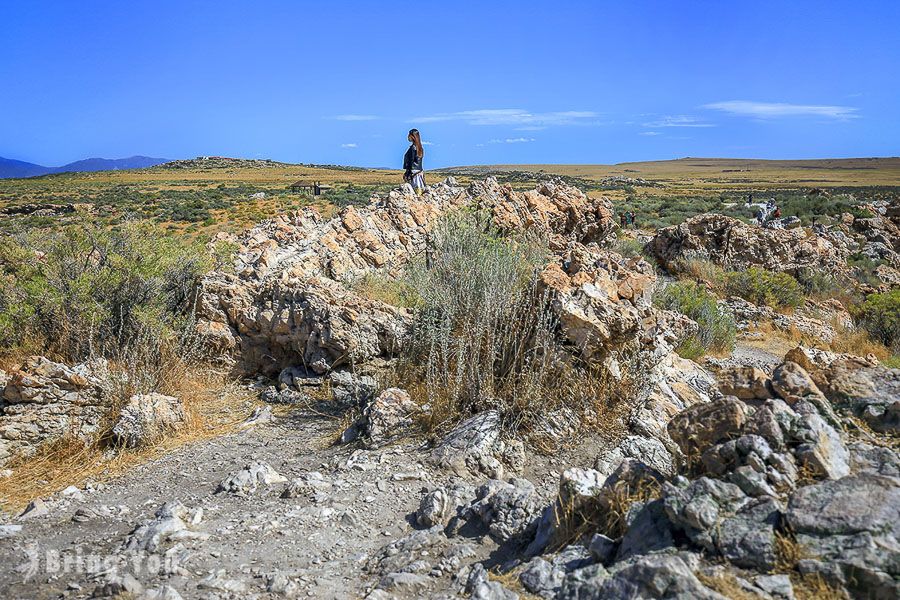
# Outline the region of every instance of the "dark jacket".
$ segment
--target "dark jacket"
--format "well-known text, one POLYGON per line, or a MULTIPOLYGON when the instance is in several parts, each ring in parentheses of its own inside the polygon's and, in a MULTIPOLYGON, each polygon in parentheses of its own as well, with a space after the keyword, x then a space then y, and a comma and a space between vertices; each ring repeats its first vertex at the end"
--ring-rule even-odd
POLYGON ((404 155, 403 166, 405 173, 408 179, 415 172, 419 172, 423 171, 422 161, 422 157, 419 158, 415 144, 411 144, 409 148, 404 155))

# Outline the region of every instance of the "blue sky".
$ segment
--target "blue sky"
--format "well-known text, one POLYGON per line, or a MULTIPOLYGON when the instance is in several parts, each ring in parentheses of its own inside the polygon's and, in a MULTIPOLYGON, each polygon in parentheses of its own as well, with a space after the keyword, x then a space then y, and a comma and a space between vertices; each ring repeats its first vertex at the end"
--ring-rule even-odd
POLYGON ((900 147, 900 1, 758 1, 486 2, 187 2, 6 1, 0 15, 0 156, 53 166, 94 156, 112 158, 141 154, 173 158, 213 155, 369 166, 400 166, 409 127, 419 127, 427 144, 425 168, 465 164, 610 163, 683 157, 803 158, 899 155, 900 147))

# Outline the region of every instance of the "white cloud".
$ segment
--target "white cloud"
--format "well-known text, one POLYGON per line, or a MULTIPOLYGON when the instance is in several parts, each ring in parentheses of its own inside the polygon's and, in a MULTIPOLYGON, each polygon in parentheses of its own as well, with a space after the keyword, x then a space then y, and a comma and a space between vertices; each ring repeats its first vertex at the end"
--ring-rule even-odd
POLYGON ((704 105, 700 108, 721 111, 732 115, 759 118, 769 118, 793 116, 816 116, 837 119, 846 119, 858 117, 855 113, 858 109, 854 107, 821 105, 799 105, 795 104, 743 101, 734 100, 719 102, 704 105))
POLYGON ((447 113, 421 117, 408 121, 412 123, 425 123, 447 121, 462 121, 472 125, 516 125, 526 127, 538 127, 556 125, 594 125, 601 124, 595 120, 601 115, 592 111, 564 111, 540 113, 532 113, 522 109, 482 109, 447 113))
POLYGON ((697 118, 688 116, 665 116, 656 120, 642 123, 644 127, 652 128, 673 127, 692 127, 701 128, 714 127, 717 125, 710 123, 706 123, 697 118))
POLYGON ((663 134, 661 133, 663 132, 653 131, 646 131, 644 132, 639 132, 639 135, 651 136, 655 136, 663 134))
POLYGON ((429 146, 434 145, 432 142, 424 141, 422 141, 422 145, 425 146, 429 146))
POLYGON ((493 139, 488 141, 488 143, 527 143, 537 141, 533 138, 507 138, 505 139, 493 139))
POLYGON ((356 148, 358 144, 354 143, 344 143, 346 144, 341 144, 341 147, 344 148, 356 148))
POLYGON ((378 117, 370 115, 345 114, 336 116, 328 117, 335 120, 348 121, 362 121, 373 120, 378 119, 378 117))

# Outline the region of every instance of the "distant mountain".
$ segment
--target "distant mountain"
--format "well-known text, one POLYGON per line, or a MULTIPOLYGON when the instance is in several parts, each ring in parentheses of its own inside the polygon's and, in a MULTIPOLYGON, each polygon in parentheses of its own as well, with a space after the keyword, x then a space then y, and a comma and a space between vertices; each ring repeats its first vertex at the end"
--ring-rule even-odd
POLYGON ((36 164, 10 159, 0 157, 0 178, 14 178, 29 177, 49 173, 50 169, 36 164))
POLYGON ((133 156, 128 158, 116 159, 91 158, 77 161, 58 167, 47 167, 31 163, 0 157, 0 178, 18 178, 73 171, 94 171, 132 169, 148 167, 158 165, 169 161, 169 159, 157 158, 142 156, 133 156))

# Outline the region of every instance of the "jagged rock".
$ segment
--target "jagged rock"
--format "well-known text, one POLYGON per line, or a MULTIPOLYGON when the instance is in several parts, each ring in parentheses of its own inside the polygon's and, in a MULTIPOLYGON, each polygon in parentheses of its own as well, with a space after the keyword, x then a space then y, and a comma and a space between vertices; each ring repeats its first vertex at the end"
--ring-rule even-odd
MULTIPOLYGON (((643 444, 641 450, 646 452, 643 456, 637 455, 631 456, 667 474, 674 474, 674 460, 670 455, 677 450, 677 445, 671 440, 667 431, 667 425, 675 415, 692 405, 708 402, 717 392, 713 376, 693 361, 681 358, 673 350, 649 370, 648 375, 641 375, 650 391, 648 396, 630 420, 632 433, 637 436, 658 440, 666 449, 669 455, 668 459, 659 450, 656 444, 643 444)), ((598 463, 595 467, 604 466, 598 463)))
POLYGON ((582 248, 562 261, 563 266, 551 262, 540 275, 542 287, 550 292, 551 308, 559 319, 562 330, 570 342, 586 357, 605 358, 610 350, 637 336, 641 332, 644 319, 651 317, 654 313, 649 300, 655 281, 652 269, 643 259, 625 259, 611 252, 582 248))
POLYGON ((274 484, 287 482, 287 478, 279 474, 270 466, 264 462, 253 461, 240 470, 231 474, 219 484, 217 492, 227 492, 242 496, 250 495, 256 492, 260 484, 271 488, 274 484))
POLYGON ((183 402, 178 398, 155 393, 132 396, 121 410, 119 419, 112 431, 113 435, 126 447, 133 448, 149 444, 166 434, 179 428, 185 423, 185 415, 183 402))
POLYGON ((350 441, 359 435, 364 436, 369 447, 374 449, 384 446, 404 434, 407 429, 412 425, 411 415, 419 410, 417 405, 410 398, 406 391, 396 388, 389 388, 383 392, 369 404, 364 409, 359 421, 342 434, 342 442, 350 441))
POLYGON ((592 537, 588 545, 588 549, 595 561, 605 565, 614 557, 617 545, 615 541, 604 535, 596 532, 592 537))
POLYGON ((794 600, 793 586, 789 575, 783 574, 773 574, 769 575, 761 575, 756 577, 754 581, 756 586, 777 600, 794 600))
POLYGON ((370 558, 366 565, 366 570, 379 575, 401 571, 408 565, 419 558, 422 551, 428 551, 443 544, 447 539, 443 532, 443 527, 436 525, 430 529, 415 531, 404 537, 390 542, 386 544, 370 558))
POLYGON ((371 358, 388 354, 399 347, 408 325, 408 315, 405 310, 355 295, 339 283, 328 279, 303 278, 244 280, 230 275, 219 278, 211 277, 204 281, 200 309, 202 315, 211 315, 210 321, 230 324, 231 344, 239 354, 240 362, 238 367, 246 373, 262 372, 271 375, 279 373, 285 366, 301 362, 317 373, 324 373, 347 362, 362 363, 371 358), (281 307, 277 313, 272 310, 272 306, 281 307))
POLYGON ((288 499, 295 498, 302 496, 311 496, 316 501, 320 501, 326 498, 328 493, 332 488, 332 483, 324 479, 321 473, 315 472, 304 473, 301 477, 292 480, 282 493, 280 497, 288 499))
POLYGON ((717 374, 717 381, 722 394, 747 400, 772 398, 774 396, 771 379, 759 369, 754 367, 733 367, 724 369, 717 374))
POLYGON ((202 509, 197 509, 192 513, 178 501, 165 504, 156 511, 154 518, 142 524, 126 537, 124 544, 125 549, 132 552, 136 551, 155 552, 159 549, 160 545, 167 540, 182 539, 206 539, 209 535, 190 529, 200 523, 202 519, 202 509))
POLYGON ((335 402, 344 406, 364 406, 375 398, 377 388, 377 384, 374 378, 370 376, 358 375, 349 371, 334 371, 327 376, 332 386, 332 392, 335 402))
POLYGON ((768 571, 775 567, 775 529, 779 524, 782 507, 774 498, 766 496, 753 500, 749 499, 736 485, 703 477, 683 486, 677 486, 667 483, 663 488, 663 503, 667 515, 675 527, 683 531, 692 541, 710 552, 718 553, 736 565, 768 571))
POLYGON ((630 598, 674 600, 684 598, 707 600, 727 600, 725 597, 705 587, 695 576, 698 560, 695 556, 684 553, 669 555, 648 555, 639 557, 632 561, 626 561, 616 570, 608 571, 599 565, 593 565, 573 572, 566 578, 559 596, 559 600, 586 600, 596 598, 630 598))
POLYGON ((785 519, 805 552, 814 558, 801 561, 801 570, 821 574, 827 581, 837 577, 836 583, 843 585, 861 597, 896 597, 900 592, 900 540, 896 526, 900 519, 900 479, 878 475, 856 474, 836 480, 825 481, 796 490, 790 498, 785 519))
POLYGON ((17 369, 11 372, 4 386, 0 386, 0 466, 16 455, 32 455, 40 444, 55 440, 67 434, 80 438, 87 444, 97 432, 106 409, 102 387, 106 366, 102 361, 84 363, 71 367, 51 361, 44 357, 32 356, 17 369))
POLYGON ((690 457, 698 455, 711 446, 730 437, 738 437, 747 417, 746 404, 733 397, 723 397, 704 404, 698 404, 690 407, 678 414, 669 422, 668 432, 672 439, 679 447, 684 455, 690 457))
POLYGON ((476 488, 476 501, 472 506, 472 512, 480 517, 481 521, 486 525, 494 538, 502 542, 519 535, 525 535, 534 529, 541 502, 533 484, 526 479, 512 478, 507 482, 493 480, 476 488))
POLYGON ((800 424, 794 436, 801 443, 793 452, 800 462, 810 468, 815 474, 832 479, 837 479, 850 473, 850 456, 838 432, 824 421, 817 413, 809 412, 801 417, 800 424))
POLYGON ((587 566, 591 561, 589 552, 582 546, 570 545, 554 556, 550 562, 537 557, 530 561, 520 575, 520 581, 527 591, 542 597, 550 599, 555 598, 567 573, 587 566))
POLYGON ((105 597, 125 595, 137 595, 144 591, 143 586, 131 575, 127 573, 121 574, 113 573, 106 576, 104 583, 94 590, 93 597, 105 597))
POLYGON ((900 454, 889 448, 876 446, 863 442, 854 442, 847 445, 850 456, 851 472, 900 477, 900 454))
POLYGON ((790 404, 792 398, 805 398, 809 396, 822 396, 821 392, 807 372, 797 363, 786 361, 774 369, 772 377, 772 387, 779 396, 790 404))
POLYGON ((735 565, 767 572, 774 570, 776 563, 776 543, 775 532, 780 523, 783 506, 772 496, 764 496, 749 502, 732 516, 724 519, 715 532, 715 547, 722 556, 735 565))
POLYGON ((446 525, 450 519, 460 515, 461 509, 471 502, 475 496, 475 489, 470 485, 462 483, 437 489, 425 495, 422 499, 416 514, 417 523, 422 526, 429 527, 436 525, 446 525))
POLYGON ((830 344, 838 335, 834 322, 839 323, 848 328, 853 327, 852 319, 842 305, 835 306, 826 302, 817 304, 808 300, 792 314, 783 314, 768 306, 762 305, 758 306, 740 297, 733 296, 719 302, 719 306, 731 312, 734 315, 738 331, 744 331, 760 323, 769 323, 774 327, 788 332, 797 331, 810 338, 830 344))
POLYGON ((555 597, 561 587, 565 574, 564 569, 554 569, 552 564, 541 558, 535 556, 526 566, 520 575, 519 579, 525 589, 531 593, 549 599, 555 597))
POLYGON ((504 588, 499 582, 493 581, 481 583, 474 589, 469 600, 518 600, 520 595, 504 588))
POLYGON ((667 482, 663 487, 663 502, 667 516, 674 525, 684 531, 691 540, 715 552, 715 543, 711 535, 727 514, 733 514, 750 500, 735 484, 703 477, 694 481, 677 486, 667 482))
POLYGON ((303 393, 293 389, 285 388, 280 390, 275 386, 268 386, 261 391, 259 395, 260 400, 269 404, 282 404, 287 405, 307 403, 310 401, 309 397, 303 393))
POLYGON ((675 546, 674 531, 661 500, 652 500, 646 503, 636 503, 632 505, 626 518, 628 522, 628 528, 617 549, 615 556, 616 561, 625 560, 629 558, 671 548, 675 546))
POLYGON ((594 464, 594 469, 605 477, 611 474, 625 458, 635 459, 655 469, 665 475, 670 476, 675 474, 675 467, 672 455, 663 443, 655 437, 649 437, 633 435, 629 435, 612 447, 599 454, 594 464))
POLYGON ((841 238, 830 233, 812 234, 800 228, 788 230, 773 230, 750 226, 737 219, 717 214, 703 214, 688 219, 679 225, 659 229, 647 247, 665 269, 677 269, 678 260, 693 258, 707 259, 721 265, 757 266, 773 271, 782 271, 794 274, 805 268, 828 272, 844 266, 851 251, 841 238))
POLYGON ((499 440, 501 429, 501 421, 499 413, 495 411, 485 411, 461 422, 445 437, 428 458, 427 462, 437 467, 449 470, 462 477, 471 472, 481 472, 496 479, 503 476, 503 468, 493 455, 495 447, 499 440))
POLYGON ((872 366, 868 362, 856 359, 836 360, 812 376, 814 380, 825 395, 832 403, 836 410, 854 415, 868 424, 873 430, 886 433, 900 433, 900 369, 888 369, 882 366, 872 366))
POLYGON ((50 511, 45 502, 41 498, 36 498, 30 502, 21 514, 17 518, 20 520, 24 520, 48 515, 50 511))
POLYGON ((809 373, 811 373, 827 367, 832 363, 838 360, 844 360, 853 359, 861 361, 865 359, 848 354, 836 353, 816 348, 810 348, 799 344, 797 347, 790 350, 784 355, 784 362, 790 361, 796 363, 809 373))
POLYGON ((168 585, 164 585, 160 587, 145 591, 137 597, 137 600, 183 600, 182 596, 178 593, 176 589, 168 585))

